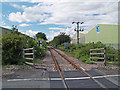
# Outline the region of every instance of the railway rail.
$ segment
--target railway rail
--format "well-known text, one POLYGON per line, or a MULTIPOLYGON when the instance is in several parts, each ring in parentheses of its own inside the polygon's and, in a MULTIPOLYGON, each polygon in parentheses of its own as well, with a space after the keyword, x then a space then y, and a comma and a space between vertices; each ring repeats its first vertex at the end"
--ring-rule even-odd
POLYGON ((56 53, 66 60, 69 64, 73 66, 77 71, 81 71, 81 73, 83 73, 89 77, 91 80, 92 78, 92 82, 93 80, 97 85, 105 90, 107 90, 107 88, 101 83, 94 78, 81 68, 76 65, 64 55, 59 52, 59 51, 52 47, 48 47, 49 50, 53 60, 55 64, 55 66, 60 75, 62 79, 62 81, 64 85, 64 87, 68 90, 69 90, 70 87, 69 86, 66 81, 65 76, 64 78, 64 74, 63 71, 65 70, 62 70, 60 65, 60 61, 59 61, 61 58, 58 60, 56 59, 55 54, 56 53), (54 51, 54 55, 53 53, 54 51))

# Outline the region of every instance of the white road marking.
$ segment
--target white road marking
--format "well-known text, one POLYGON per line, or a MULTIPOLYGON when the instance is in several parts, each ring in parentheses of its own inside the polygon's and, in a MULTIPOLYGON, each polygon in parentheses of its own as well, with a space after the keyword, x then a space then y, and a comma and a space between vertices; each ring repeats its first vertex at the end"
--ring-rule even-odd
MULTIPOLYGON (((14 79, 6 80, 10 82, 11 81, 28 81, 35 80, 33 81, 42 80, 63 80, 60 78, 30 78, 26 79, 14 79)), ((91 77, 79 77, 77 78, 65 78, 65 80, 76 80, 85 79, 89 79, 91 77)), ((101 78, 112 77, 116 77, 120 76, 120 75, 107 75, 103 76, 96 76, 92 78, 101 78)))
POLYGON ((62 78, 50 78, 50 80, 62 80, 62 78))
POLYGON ((9 81, 28 81, 32 79, 12 79, 10 80, 6 80, 9 81))
MULTIPOLYGON (((120 75, 107 75, 103 76, 96 76, 92 78, 100 78, 113 77, 120 76, 120 75)), ((72 80, 83 79, 87 79, 91 77, 79 77, 77 78, 65 78, 65 80, 72 80)))
POLYGON ((49 78, 33 78, 29 79, 12 79, 7 81, 29 81, 33 80, 37 81, 38 80, 49 80, 49 78))

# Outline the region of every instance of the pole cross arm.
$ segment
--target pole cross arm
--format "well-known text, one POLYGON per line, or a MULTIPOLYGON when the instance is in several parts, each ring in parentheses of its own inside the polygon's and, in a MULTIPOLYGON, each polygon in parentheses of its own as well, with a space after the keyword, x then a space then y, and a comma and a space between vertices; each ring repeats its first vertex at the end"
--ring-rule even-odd
POLYGON ((80 30, 80 31, 84 31, 84 28, 83 28, 81 29, 80 30))
POLYGON ((85 22, 72 22, 72 24, 76 23, 77 25, 77 30, 76 28, 73 30, 77 31, 77 44, 79 44, 79 31, 83 31, 85 30, 80 28, 79 30, 79 24, 83 24, 85 22))

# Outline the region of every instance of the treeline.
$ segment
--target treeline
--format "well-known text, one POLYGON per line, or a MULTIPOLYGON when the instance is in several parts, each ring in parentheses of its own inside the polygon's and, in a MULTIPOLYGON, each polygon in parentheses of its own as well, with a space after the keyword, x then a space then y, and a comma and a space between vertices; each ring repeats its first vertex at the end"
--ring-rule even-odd
POLYGON ((71 39, 69 35, 67 35, 64 33, 60 33, 58 36, 54 37, 55 38, 51 41, 49 43, 50 46, 57 47, 57 46, 62 44, 63 43, 67 42, 70 43, 71 39))
POLYGON ((35 47, 35 58, 40 58, 44 56, 46 51, 46 41, 44 39, 38 38, 36 40, 33 38, 26 35, 21 35, 20 33, 12 31, 11 33, 2 35, 2 64, 5 65, 9 65, 13 64, 18 65, 18 64, 20 65, 24 64, 25 60, 22 59, 22 52, 23 48, 28 48, 35 47), (38 40, 41 40, 43 44, 42 43, 42 47, 38 46, 38 40))

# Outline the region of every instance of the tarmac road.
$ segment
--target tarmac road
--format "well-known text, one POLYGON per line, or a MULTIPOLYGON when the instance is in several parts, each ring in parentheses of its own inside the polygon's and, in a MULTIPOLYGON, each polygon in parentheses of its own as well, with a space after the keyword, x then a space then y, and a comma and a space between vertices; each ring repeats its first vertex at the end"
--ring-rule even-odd
MULTIPOLYGON (((25 88, 27 89, 34 88, 34 90, 39 88, 64 88, 64 86, 60 77, 59 73, 55 71, 48 72, 44 70, 38 69, 36 70, 31 70, 31 72, 29 71, 22 71, 20 70, 15 73, 15 74, 4 77, 3 78, 2 86, 3 90, 9 90, 7 89, 13 90, 13 88, 17 90, 19 89, 17 88, 25 88), (21 73, 22 72, 24 73, 21 73)), ((81 89, 85 88, 90 89, 97 88, 95 89, 102 88, 98 85, 86 75, 82 73, 80 72, 82 71, 64 71, 63 74, 64 74, 65 80, 67 84, 69 87, 70 88, 76 88, 80 89, 81 87, 81 89)), ((98 70, 97 69, 93 69, 86 72, 90 73, 89 74, 93 76, 93 78, 94 78, 107 88, 110 88, 114 90, 116 89, 117 90, 118 88, 118 86, 116 82, 118 82, 118 75, 110 75, 112 76, 105 75, 98 70)))

